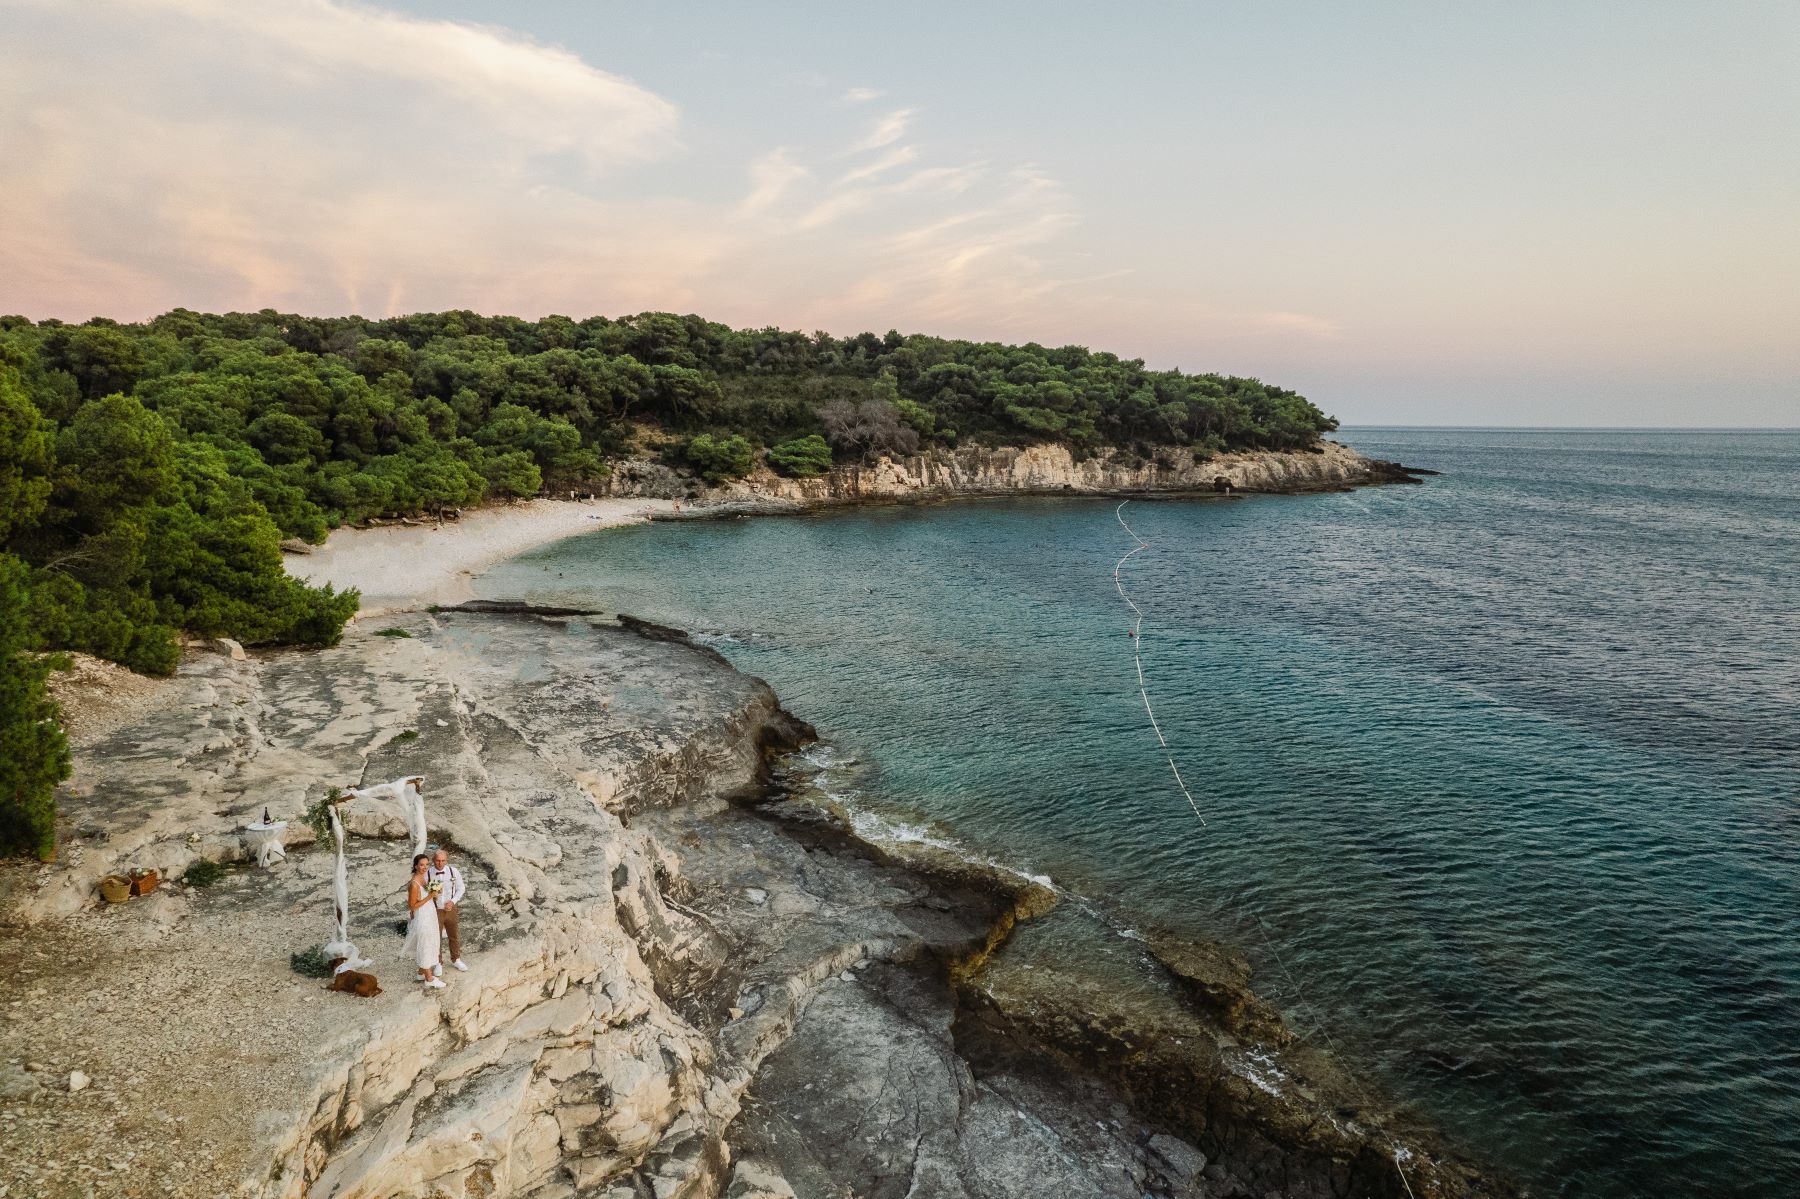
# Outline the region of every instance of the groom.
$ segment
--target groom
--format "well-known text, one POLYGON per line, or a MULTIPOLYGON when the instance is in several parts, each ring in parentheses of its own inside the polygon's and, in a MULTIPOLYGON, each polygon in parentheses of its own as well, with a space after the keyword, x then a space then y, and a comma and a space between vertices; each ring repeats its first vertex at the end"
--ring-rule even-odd
POLYGON ((438 882, 443 884, 436 901, 439 909, 439 921, 448 938, 450 963, 455 969, 465 972, 468 968, 462 957, 460 945, 459 906, 467 888, 460 870, 449 864, 448 850, 437 848, 427 874, 427 882, 438 882))

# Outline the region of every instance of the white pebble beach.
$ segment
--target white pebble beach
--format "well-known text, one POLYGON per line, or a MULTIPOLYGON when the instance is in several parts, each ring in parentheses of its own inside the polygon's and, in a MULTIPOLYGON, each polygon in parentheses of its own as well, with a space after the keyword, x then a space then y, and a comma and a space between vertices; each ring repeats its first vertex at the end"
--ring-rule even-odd
POLYGON ((652 512, 670 509, 669 501, 636 498, 571 501, 541 499, 470 511, 456 521, 338 529, 310 553, 284 555, 289 574, 315 585, 329 584, 339 590, 355 587, 363 593, 359 617, 428 606, 457 604, 473 597, 472 579, 492 566, 528 550, 597 529, 642 522, 652 512))

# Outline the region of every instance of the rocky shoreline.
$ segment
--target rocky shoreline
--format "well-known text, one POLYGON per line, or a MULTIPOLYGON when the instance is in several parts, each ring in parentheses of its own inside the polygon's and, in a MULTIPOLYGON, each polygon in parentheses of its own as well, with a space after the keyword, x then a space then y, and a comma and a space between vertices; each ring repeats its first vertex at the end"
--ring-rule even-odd
POLYGON ((1077 460, 1067 446, 973 447, 839 466, 816 478, 792 479, 764 470, 712 489, 656 461, 638 460, 619 463, 608 483, 609 496, 688 502, 688 509, 657 511, 656 520, 780 514, 861 504, 923 502, 991 496, 1026 495, 1205 496, 1241 493, 1303 493, 1391 483, 1417 483, 1432 472, 1365 457, 1345 445, 1326 440, 1307 451, 1259 451, 1211 455, 1178 448, 1160 450, 1151 458, 1115 449, 1077 460))
POLYGON ((533 548, 604 528, 650 520, 696 520, 803 514, 814 510, 869 504, 920 503, 1015 495, 1112 495, 1147 498, 1220 497, 1259 492, 1299 493, 1393 483, 1415 483, 1428 472, 1363 457, 1348 447, 1327 440, 1307 452, 1250 452, 1209 457, 1184 450, 1166 450, 1152 460, 1115 450, 1077 462, 1066 447, 970 448, 840 467, 813 479, 790 479, 761 468, 747 478, 710 488, 692 474, 646 458, 618 462, 601 495, 537 500, 480 509, 452 521, 388 523, 375 527, 337 529, 321 547, 285 543, 287 573, 308 583, 361 591, 360 617, 466 602, 473 594, 472 580, 485 569, 533 548))
POLYGON ((787 750, 810 737, 769 689, 674 630, 578 615, 451 611, 398 618, 405 637, 353 634, 332 651, 192 655, 154 709, 79 746, 61 862, 0 868, 0 998, 10 1027, 0 1065, 0 1136, 26 1149, 0 1163, 0 1195, 501 1196, 998 1196, 1448 1196, 1508 1193, 1415 1127, 1346 1097, 1324 1061, 1293 1043, 1229 959, 1162 949, 1197 997, 1155 1017, 1091 1006, 1075 979, 1028 978, 1011 946, 1056 924, 1057 894, 1038 883, 927 848, 897 854, 866 842, 812 796, 787 750), (386 987, 373 1001, 330 992, 288 970, 287 954, 325 938, 330 858, 291 826, 289 859, 265 871, 246 865, 239 829, 266 808, 291 821, 319 790, 423 771, 433 834, 456 847, 477 885, 465 921, 473 969, 435 997, 410 986, 391 928, 405 854, 398 812, 360 801, 350 806, 353 931, 386 987), (118 907, 96 902, 99 876, 134 866, 175 876, 200 859, 234 864, 224 883, 206 890, 172 885, 118 907))

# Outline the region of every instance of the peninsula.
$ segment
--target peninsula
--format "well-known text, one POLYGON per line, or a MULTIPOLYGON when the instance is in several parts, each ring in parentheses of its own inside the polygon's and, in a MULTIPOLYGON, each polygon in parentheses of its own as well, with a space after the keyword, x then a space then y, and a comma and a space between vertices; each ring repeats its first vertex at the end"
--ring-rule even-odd
MULTIPOLYGON (((53 687, 67 708, 73 772, 48 803, 7 813, 12 844, 44 859, 0 864, 0 921, 11 934, 0 990, 13 1031, 0 1073, 0 1122, 26 1152, 0 1166, 0 1193, 465 1197, 902 1195, 1483 1196, 1508 1192, 1427 1128, 1356 1088, 1255 994, 1246 964, 1218 946, 1154 945, 1180 1001, 1144 1024, 1008 964, 1012 931, 1061 902, 1053 886, 926 847, 901 852, 860 839, 789 753, 814 735, 762 684, 673 629, 594 614, 460 608, 471 575, 529 547, 619 522, 1013 494, 1121 494, 1315 490, 1410 478, 1320 437, 1332 423, 1297 397, 1249 381, 1157 374, 1104 355, 899 338, 803 339, 651 317, 593 326, 589 336, 686 338, 674 360, 632 371, 624 353, 561 346, 508 357, 502 335, 581 339, 573 323, 492 323, 453 313, 405 339, 406 324, 173 314, 143 327, 10 326, 0 387, 18 429, 6 581, 25 620, 8 623, 20 680, 44 677, 37 649, 87 650, 53 687), (300 967, 329 931, 333 861, 304 818, 319 795, 422 773, 433 840, 455 848, 475 883, 463 923, 472 969, 440 993, 407 986, 392 925, 407 852, 403 813, 378 799, 345 804, 350 930, 384 988, 369 1000, 328 989, 300 967), (260 869, 248 828, 265 813, 286 824, 287 857, 260 869), (607 369, 632 375, 635 399, 596 407, 607 369), (767 362, 779 346, 833 363, 782 374, 767 362), (133 875, 168 881, 120 904, 108 886, 133 875), (703 403, 668 406, 691 383, 703 403)), ((55 706, 32 697, 39 787, 69 768, 55 706)))

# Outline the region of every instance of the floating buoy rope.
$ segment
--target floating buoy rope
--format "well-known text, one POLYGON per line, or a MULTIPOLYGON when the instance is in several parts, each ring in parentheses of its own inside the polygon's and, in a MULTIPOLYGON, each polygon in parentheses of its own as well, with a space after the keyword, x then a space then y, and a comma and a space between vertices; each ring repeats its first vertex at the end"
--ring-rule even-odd
POLYGON ((1115 513, 1117 521, 1136 544, 1115 566, 1113 574, 1115 585, 1121 598, 1132 610, 1135 616, 1135 623, 1130 631, 1134 660, 1141 698, 1152 728, 1156 736, 1177 787, 1202 827, 1207 827, 1207 822, 1192 794, 1182 778, 1174 757, 1155 714, 1148 693, 1142 662, 1142 642, 1141 631, 1144 617, 1142 612, 1125 591, 1122 581, 1122 570, 1129 559, 1148 548, 1149 543, 1143 540, 1123 519, 1122 510, 1128 500, 1121 503, 1115 513))
MULTIPOLYGON (((1134 623, 1129 632, 1140 696, 1151 726, 1175 783, 1197 821, 1204 829, 1210 827, 1198 803, 1182 777, 1175 757, 1154 710, 1148 691, 1142 660, 1144 614, 1123 587, 1123 570, 1130 559, 1149 548, 1149 543, 1124 520, 1123 509, 1130 500, 1122 500, 1115 510, 1115 519, 1135 544, 1115 565, 1113 576, 1118 595, 1134 614, 1134 623)), ((1261 914, 1243 895, 1238 900, 1249 907, 1270 957, 1275 961, 1299 1003, 1308 1010, 1315 1030, 1333 1055, 1345 1077, 1358 1092, 1366 1105, 1374 1107, 1372 1096, 1362 1086, 1320 1018, 1317 1005, 1312 1004, 1275 945, 1261 914)), ((1409 1198, 1416 1199, 1402 1164, 1404 1150, 1397 1143, 1389 1143, 1396 1172, 1409 1198)))

